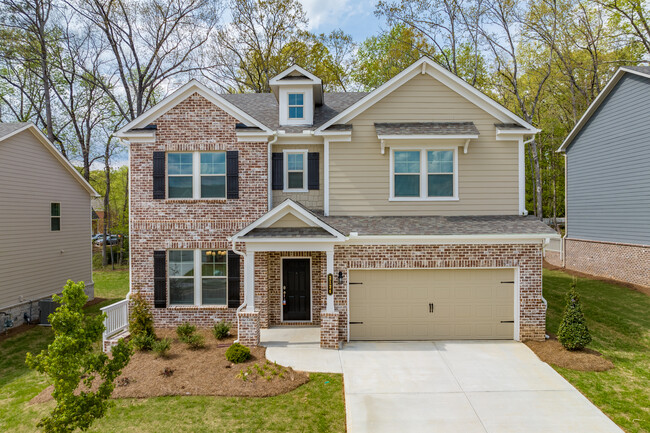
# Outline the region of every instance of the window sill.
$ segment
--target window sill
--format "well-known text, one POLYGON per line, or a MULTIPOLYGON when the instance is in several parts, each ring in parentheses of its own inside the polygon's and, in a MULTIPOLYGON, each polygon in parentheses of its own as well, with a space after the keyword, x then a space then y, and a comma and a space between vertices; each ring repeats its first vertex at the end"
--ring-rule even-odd
POLYGON ((204 198, 192 199, 188 198, 180 199, 171 198, 167 198, 164 202, 173 203, 199 203, 203 202, 214 203, 226 203, 228 199, 224 198, 204 198))
POLYGON ((180 310, 223 310, 228 309, 227 305, 168 305, 167 309, 180 310))
POLYGON ((285 193, 300 193, 309 192, 309 190, 307 189, 283 189, 282 192, 285 193))
POLYGON ((390 197, 388 201, 405 202, 403 201, 409 202, 432 201, 459 201, 459 197, 390 197))

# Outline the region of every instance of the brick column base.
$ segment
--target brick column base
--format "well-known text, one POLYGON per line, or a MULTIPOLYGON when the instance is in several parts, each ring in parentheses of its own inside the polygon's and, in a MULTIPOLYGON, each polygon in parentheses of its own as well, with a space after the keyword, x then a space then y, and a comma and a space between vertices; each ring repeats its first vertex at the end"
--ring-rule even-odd
POLYGON ((329 312, 325 310, 321 310, 320 348, 331 349, 339 349, 340 345, 339 336, 339 311, 329 312))
POLYGON ((250 312, 242 311, 238 313, 239 326, 238 335, 239 343, 245 346, 258 346, 260 341, 260 315, 259 311, 250 312))

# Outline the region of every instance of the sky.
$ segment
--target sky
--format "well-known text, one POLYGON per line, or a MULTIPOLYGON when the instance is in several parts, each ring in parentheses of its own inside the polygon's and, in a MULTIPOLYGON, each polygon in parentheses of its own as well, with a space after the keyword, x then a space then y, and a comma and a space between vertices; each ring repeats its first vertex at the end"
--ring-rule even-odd
POLYGON ((377 33, 380 29, 381 21, 374 14, 376 0, 299 0, 308 16, 310 24, 309 30, 315 33, 327 33, 340 28, 346 33, 350 34, 356 42, 360 42, 368 37, 377 33))

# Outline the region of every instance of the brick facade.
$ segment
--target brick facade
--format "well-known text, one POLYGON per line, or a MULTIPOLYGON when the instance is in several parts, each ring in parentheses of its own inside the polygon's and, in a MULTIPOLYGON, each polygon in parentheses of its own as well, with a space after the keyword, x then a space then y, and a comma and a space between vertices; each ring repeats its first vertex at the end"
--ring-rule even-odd
POLYGON ((245 346, 255 346, 259 345, 260 339, 260 315, 259 311, 249 312, 241 311, 238 315, 239 322, 238 329, 238 337, 239 343, 245 346))
POLYGON ((650 246, 623 244, 581 240, 566 238, 565 243, 566 253, 566 268, 589 274, 647 287, 650 287, 650 246))
POLYGON ((323 310, 320 315, 322 322, 320 332, 320 344, 321 348, 332 349, 339 349, 341 341, 339 335, 339 324, 340 320, 339 318, 340 314, 338 311, 330 312, 323 310))

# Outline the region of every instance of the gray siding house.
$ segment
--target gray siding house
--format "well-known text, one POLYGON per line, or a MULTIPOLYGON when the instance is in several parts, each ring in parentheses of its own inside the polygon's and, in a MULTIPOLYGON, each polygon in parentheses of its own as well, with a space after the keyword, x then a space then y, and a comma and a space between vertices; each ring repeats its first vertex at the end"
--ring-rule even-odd
POLYGON ((592 104, 558 150, 566 153, 566 190, 567 228, 564 244, 563 265, 570 269, 650 287, 650 67, 624 67, 619 69, 600 95, 592 104))
POLYGON ((85 282, 87 294, 93 296, 91 233, 91 198, 98 194, 32 123, 0 123, 0 329, 4 328, 5 319, 10 316, 16 326, 22 323, 27 312, 35 321, 38 317, 38 300, 59 293, 68 279, 85 282))

